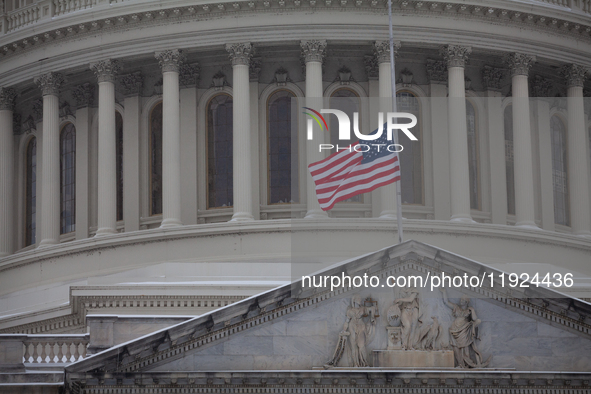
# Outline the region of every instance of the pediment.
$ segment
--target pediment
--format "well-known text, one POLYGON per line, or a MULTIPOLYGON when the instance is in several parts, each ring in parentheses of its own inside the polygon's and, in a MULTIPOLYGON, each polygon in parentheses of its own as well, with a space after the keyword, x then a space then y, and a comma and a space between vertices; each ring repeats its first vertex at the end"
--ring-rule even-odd
MULTIPOLYGON (((591 305, 545 288, 501 287, 501 283, 465 288, 447 290, 448 304, 439 289, 378 287, 374 288, 309 288, 296 281, 179 324, 107 350, 67 367, 67 371, 74 376, 115 374, 241 370, 245 371, 349 369, 388 367, 388 363, 415 357, 419 368, 453 369, 458 363, 454 350, 468 348, 464 367, 513 371, 591 371, 591 305), (464 328, 457 316, 469 311, 481 321, 474 335, 464 328), (413 338, 402 343, 411 325, 414 331, 413 338), (355 355, 354 346, 364 346, 364 355, 355 355), (469 304, 462 308, 461 296, 469 297, 469 304), (481 358, 476 357, 470 341, 474 342, 481 358), (394 302, 413 296, 415 300, 394 302), (335 353, 340 355, 335 364, 335 353)), ((407 242, 329 267, 318 274, 325 275, 404 276, 462 275, 497 278, 502 272, 485 265, 416 241, 407 242)))

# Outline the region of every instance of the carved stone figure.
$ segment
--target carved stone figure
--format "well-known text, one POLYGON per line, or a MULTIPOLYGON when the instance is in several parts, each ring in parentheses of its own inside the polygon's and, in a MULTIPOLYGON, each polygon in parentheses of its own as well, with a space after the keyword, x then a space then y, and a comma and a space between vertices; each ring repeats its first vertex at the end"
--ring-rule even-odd
POLYGON ((452 314, 455 319, 449 329, 450 335, 450 343, 453 349, 457 367, 462 368, 484 368, 490 363, 492 356, 483 362, 483 358, 476 344, 476 339, 479 339, 478 334, 478 327, 482 321, 477 316, 474 308, 469 306, 469 298, 465 295, 461 297, 459 305, 448 301, 446 290, 442 287, 443 299, 444 303, 452 310, 452 314), (473 360, 470 349, 474 355, 473 360))
POLYGON ((420 335, 419 334, 420 339, 419 341, 421 350, 439 350, 439 347, 437 341, 441 335, 442 328, 436 316, 432 316, 433 323, 427 325, 421 326, 420 335))
POLYGON ((376 318, 379 317, 377 306, 377 302, 369 299, 363 301, 359 294, 352 297, 351 306, 347 308, 346 315, 346 320, 344 324, 343 329, 339 335, 339 339, 335 351, 331 360, 324 365, 325 368, 336 367, 342 356, 347 342, 348 342, 349 357, 353 367, 369 367, 366 345, 373 341, 375 334, 376 318), (364 306, 369 302, 372 306, 364 306))
POLYGON ((405 350, 414 350, 420 339, 419 336, 420 332, 419 327, 421 314, 420 313, 419 292, 414 288, 409 288, 404 292, 403 297, 394 300, 394 305, 390 307, 387 314, 390 322, 396 322, 398 316, 400 317, 400 321, 402 332, 402 345, 405 350))

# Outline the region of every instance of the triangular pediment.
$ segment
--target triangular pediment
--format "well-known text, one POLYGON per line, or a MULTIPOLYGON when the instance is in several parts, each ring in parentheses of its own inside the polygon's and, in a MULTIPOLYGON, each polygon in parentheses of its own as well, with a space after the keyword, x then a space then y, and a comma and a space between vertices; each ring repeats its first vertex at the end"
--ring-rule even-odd
POLYGON ((317 275, 377 276, 383 281, 388 277, 420 277, 428 283, 427 287, 401 288, 382 286, 371 288, 346 287, 333 289, 304 286, 300 281, 271 290, 182 323, 109 349, 69 366, 66 370, 73 376, 140 373, 158 373, 166 371, 291 370, 310 370, 326 368, 359 368, 352 345, 364 346, 365 368, 387 367, 402 353, 406 359, 416 357, 419 368, 453 368, 458 362, 454 357, 454 348, 461 348, 472 340, 480 354, 480 359, 469 348, 464 367, 491 368, 510 371, 591 371, 591 305, 546 288, 501 286, 500 279, 501 271, 432 246, 413 241, 407 241, 327 268, 317 275), (478 286, 447 289, 448 303, 439 289, 430 290, 429 277, 443 275, 462 277, 466 275, 494 281, 478 286), (460 326, 458 316, 468 310, 481 321, 474 336, 460 326), (401 319, 414 327, 416 340, 394 338, 408 332, 401 319), (409 296, 412 292, 415 301, 394 303, 409 296), (469 304, 462 308, 461 295, 469 297, 469 304), (355 335, 368 336, 365 342, 354 339, 355 335), (411 343, 413 350, 405 349, 411 343))

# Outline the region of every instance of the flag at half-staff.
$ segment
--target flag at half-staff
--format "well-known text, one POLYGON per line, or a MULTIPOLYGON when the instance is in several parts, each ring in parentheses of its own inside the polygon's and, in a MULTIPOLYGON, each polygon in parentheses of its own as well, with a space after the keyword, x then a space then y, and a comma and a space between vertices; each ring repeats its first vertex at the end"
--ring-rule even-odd
MULTIPOLYGON (((315 184, 316 193, 321 209, 327 211, 333 208, 336 203, 373 190, 400 180, 400 173, 399 158, 394 145, 390 145, 387 139, 386 126, 385 124, 382 136, 375 140, 370 141, 359 141, 345 148, 338 148, 339 150, 325 159, 311 164, 308 167, 315 184)), ((376 129, 371 135, 375 134, 380 130, 376 129)))

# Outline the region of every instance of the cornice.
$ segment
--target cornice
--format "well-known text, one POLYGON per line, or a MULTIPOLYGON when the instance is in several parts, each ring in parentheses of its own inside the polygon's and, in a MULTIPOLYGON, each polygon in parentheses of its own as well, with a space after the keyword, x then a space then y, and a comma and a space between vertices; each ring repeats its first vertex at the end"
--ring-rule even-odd
MULTIPOLYGON (((378 0, 343 0, 338 2, 310 0, 252 0, 246 1, 204 4, 154 10, 142 11, 136 7, 117 7, 122 13, 109 12, 96 9, 82 10, 70 16, 60 16, 57 21, 39 22, 34 35, 27 32, 27 27, 5 35, 0 41, 0 59, 9 57, 51 44, 92 36, 100 32, 123 31, 135 27, 142 28, 179 22, 209 20, 213 18, 232 17, 257 13, 296 12, 322 12, 345 11, 383 14, 386 3, 378 0), (77 14, 86 16, 77 23, 77 14), (72 20, 73 24, 68 24, 68 20, 72 20), (96 15, 97 19, 90 20, 96 15)), ((399 0, 394 2, 393 14, 432 16, 447 16, 463 20, 474 20, 496 24, 512 24, 520 28, 538 31, 543 31, 591 42, 591 18, 564 10, 559 13, 560 7, 539 7, 540 12, 532 11, 532 7, 517 2, 497 1, 475 4, 429 1, 413 1, 399 0), (568 20, 571 16, 576 20, 568 20)))

